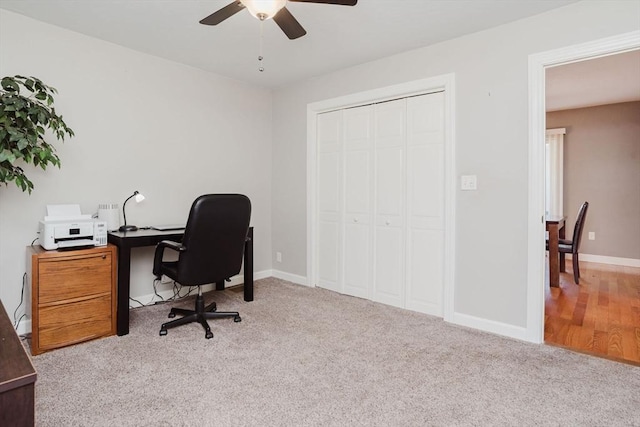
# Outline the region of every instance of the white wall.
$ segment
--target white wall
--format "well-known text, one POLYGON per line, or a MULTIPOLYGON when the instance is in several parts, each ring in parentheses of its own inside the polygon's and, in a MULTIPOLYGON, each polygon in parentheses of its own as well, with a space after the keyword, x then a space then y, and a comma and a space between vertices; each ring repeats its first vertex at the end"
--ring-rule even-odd
POLYGON ((527 319, 528 122, 528 55, 640 29, 640 3, 627 1, 589 1, 578 3, 524 20, 432 46, 404 53, 281 88, 274 93, 273 146, 273 250, 283 253, 283 262, 273 268, 301 276, 306 276, 306 105, 310 103, 414 80, 455 72, 456 86, 456 175, 477 174, 478 190, 473 192, 456 190, 455 313, 468 324, 496 323, 504 330, 525 328, 527 319))
MULTIPOLYGON (((254 267, 256 272, 271 269, 271 163, 264 160, 271 158, 271 92, 42 23, 4 10, 0 10, 0 76, 20 74, 36 76, 59 90, 55 105, 77 137, 56 145, 62 161, 61 169, 53 168, 46 171, 27 167, 27 175, 34 181, 35 189, 31 195, 22 192, 13 184, 0 188, 0 298, 11 317, 19 303, 27 247, 37 236, 38 221, 44 218, 47 203, 79 203, 84 213, 96 213, 98 203, 115 202, 120 205, 136 189, 147 197, 141 204, 127 203, 127 222, 137 225, 185 222, 192 201, 202 193, 237 192, 249 195, 253 206, 252 224, 255 228, 254 267)), ((131 297, 153 293, 151 270, 153 247, 133 250, 131 281, 131 297)))

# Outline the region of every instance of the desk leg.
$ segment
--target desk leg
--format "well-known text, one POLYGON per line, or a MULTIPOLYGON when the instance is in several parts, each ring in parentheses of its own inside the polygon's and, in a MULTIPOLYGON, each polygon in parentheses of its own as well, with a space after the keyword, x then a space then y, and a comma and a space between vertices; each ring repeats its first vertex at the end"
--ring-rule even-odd
POLYGON ((559 233, 558 224, 548 224, 547 228, 549 235, 549 282, 551 287, 559 287, 559 253, 558 249, 559 239, 559 233))
POLYGON ((248 237, 245 243, 244 254, 244 300, 247 302, 253 301, 254 297, 253 286, 253 229, 249 228, 248 237))
POLYGON ((127 335, 129 332, 129 303, 130 281, 130 262, 131 248, 124 245, 118 248, 118 273, 117 296, 117 336, 127 335))

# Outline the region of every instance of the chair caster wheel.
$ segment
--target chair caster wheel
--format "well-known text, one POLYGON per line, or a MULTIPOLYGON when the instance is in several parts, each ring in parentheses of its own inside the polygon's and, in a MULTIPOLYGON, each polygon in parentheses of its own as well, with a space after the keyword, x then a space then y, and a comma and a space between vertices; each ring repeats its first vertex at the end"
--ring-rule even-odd
POLYGON ((172 311, 168 314, 168 318, 173 318, 177 315, 172 311))
POLYGON ((165 329, 161 329, 159 333, 160 336, 164 336, 167 335, 167 330, 165 329))
POLYGON ((206 340, 207 339, 209 339, 213 338, 213 333, 211 331, 207 331, 205 335, 206 340))
POLYGON ((241 322, 241 320, 242 320, 240 316, 235 316, 234 318, 234 322, 239 323, 237 322, 241 322))

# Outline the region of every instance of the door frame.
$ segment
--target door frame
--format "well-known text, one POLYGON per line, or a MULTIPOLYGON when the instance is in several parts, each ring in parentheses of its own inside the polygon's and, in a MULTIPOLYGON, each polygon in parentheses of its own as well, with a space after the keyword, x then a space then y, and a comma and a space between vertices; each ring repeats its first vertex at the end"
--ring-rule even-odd
POLYGON ((444 145, 444 242, 443 265, 443 317, 445 321, 451 321, 454 313, 455 213, 455 190, 456 186, 455 163, 455 75, 452 73, 443 75, 365 91, 307 104, 307 278, 309 286, 316 286, 318 270, 317 235, 317 166, 317 133, 316 118, 318 114, 334 110, 358 106, 400 98, 444 91, 445 138, 444 145))
POLYGON ((528 236, 527 317, 526 340, 536 343, 542 343, 544 339, 545 279, 545 235, 544 216, 545 178, 544 174, 545 160, 545 152, 544 148, 546 125, 545 90, 545 70, 552 67, 640 49, 640 30, 626 33, 589 42, 535 54, 529 55, 529 147, 528 236))

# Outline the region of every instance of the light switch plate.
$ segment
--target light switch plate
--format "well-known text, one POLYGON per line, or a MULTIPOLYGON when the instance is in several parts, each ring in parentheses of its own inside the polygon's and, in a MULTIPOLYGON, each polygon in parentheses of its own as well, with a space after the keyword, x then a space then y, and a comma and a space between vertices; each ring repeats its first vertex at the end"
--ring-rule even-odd
POLYGON ((477 176, 475 175, 462 175, 461 178, 461 190, 470 191, 477 190, 477 176))

